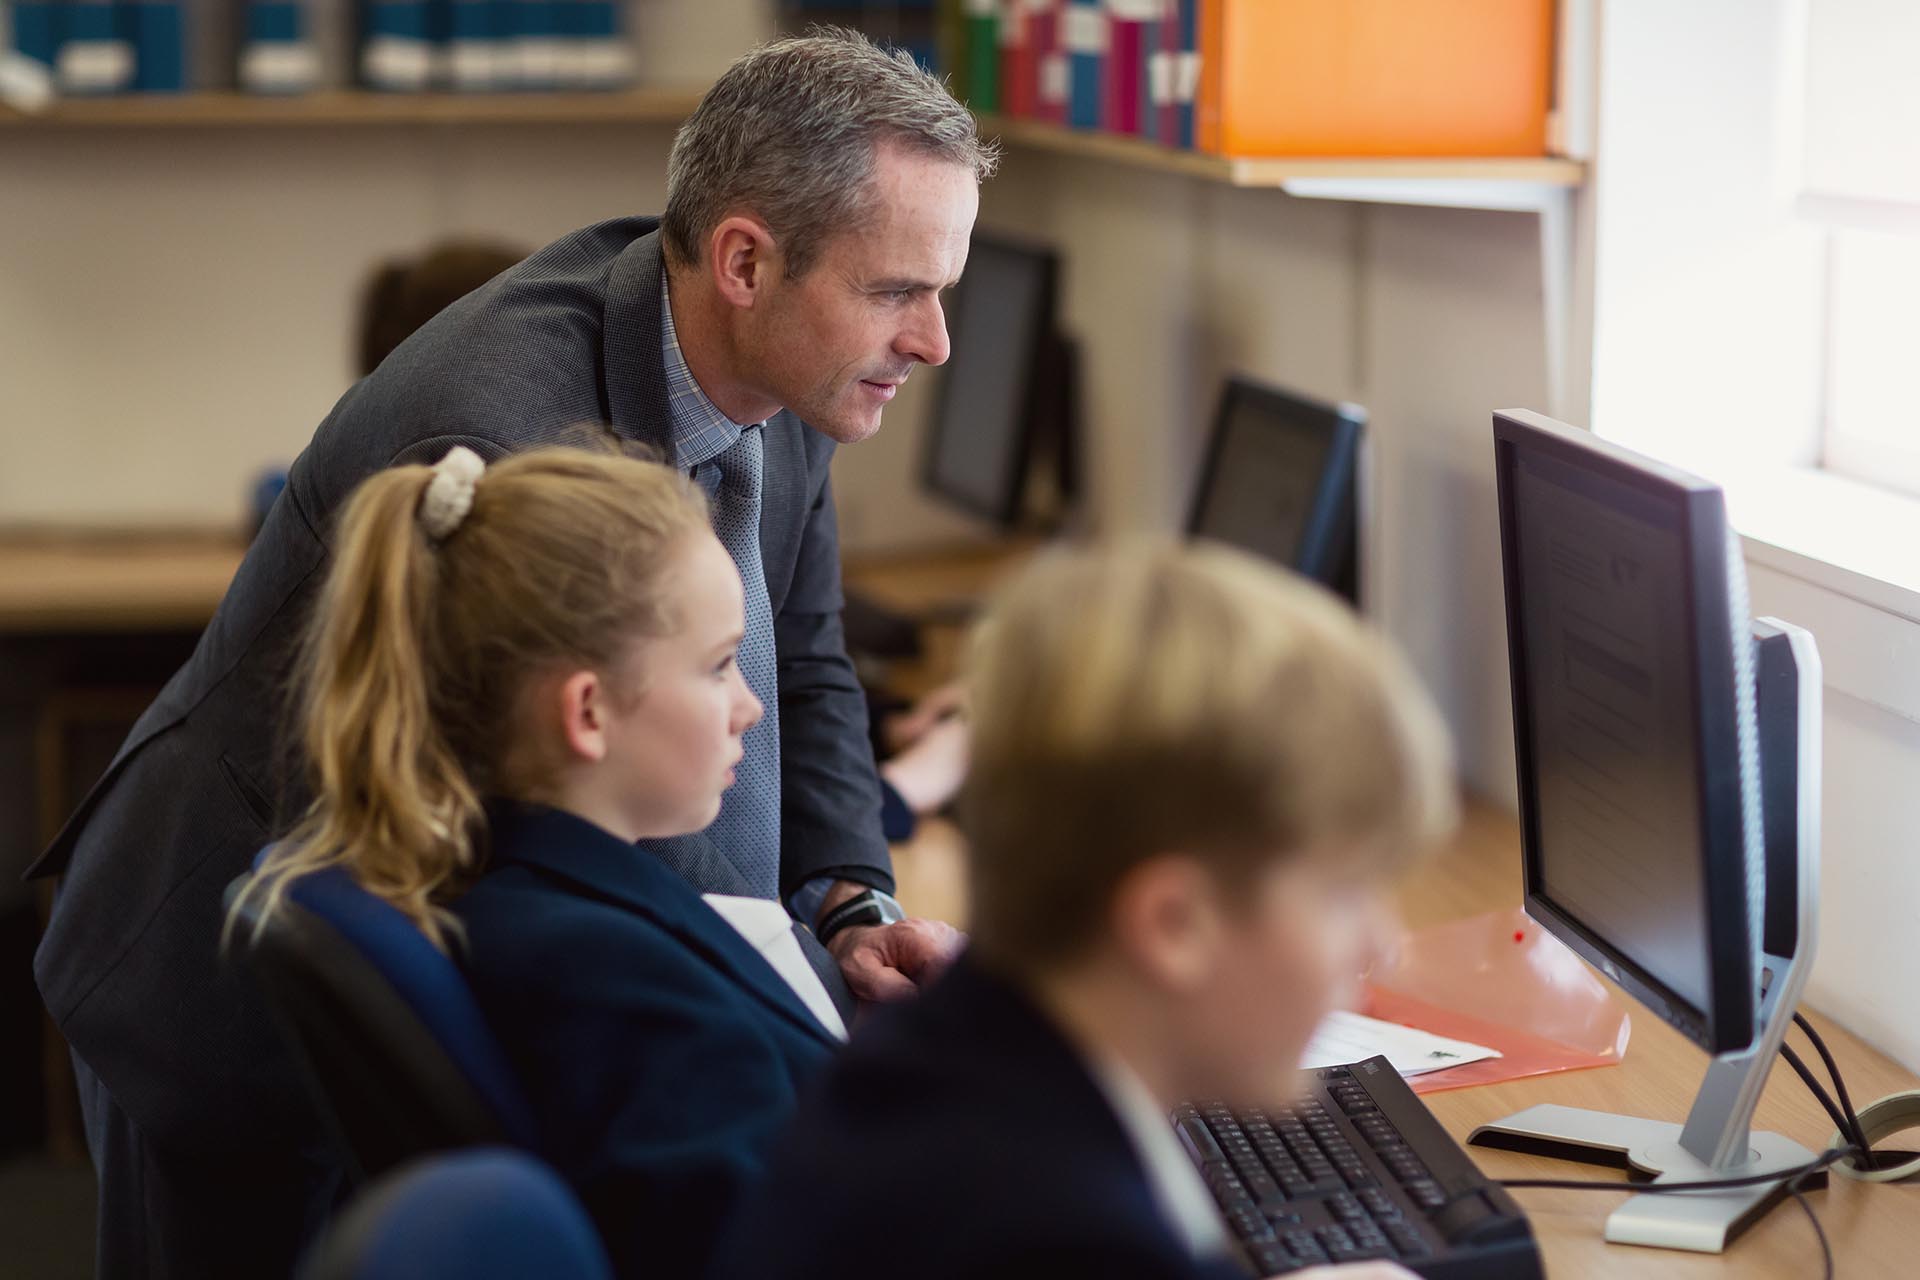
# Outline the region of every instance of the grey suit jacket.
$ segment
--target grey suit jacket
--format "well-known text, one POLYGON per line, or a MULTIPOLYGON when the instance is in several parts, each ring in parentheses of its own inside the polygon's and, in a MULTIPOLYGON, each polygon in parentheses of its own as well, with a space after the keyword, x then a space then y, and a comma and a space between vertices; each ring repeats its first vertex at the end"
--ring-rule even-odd
MULTIPOLYGON (((661 252, 655 219, 627 218, 590 226, 549 246, 440 314, 341 399, 302 454, 195 653, 143 715, 111 766, 31 874, 66 873, 34 970, 47 1005, 75 1048, 134 1121, 160 1143, 189 1143, 200 1154, 249 1149, 311 1132, 311 1114, 256 1001, 217 958, 221 890, 304 799, 279 737, 292 644, 327 564, 330 516, 363 477, 392 463, 434 460, 458 443, 491 458, 564 438, 581 423, 602 423, 671 457, 660 327, 661 252)), ((833 443, 784 411, 767 423, 761 543, 777 638, 782 759, 782 891, 827 873, 891 888, 863 700, 842 646, 837 535, 828 475, 833 443)), ((655 851, 702 892, 742 892, 740 876, 703 835, 656 842, 655 851)))

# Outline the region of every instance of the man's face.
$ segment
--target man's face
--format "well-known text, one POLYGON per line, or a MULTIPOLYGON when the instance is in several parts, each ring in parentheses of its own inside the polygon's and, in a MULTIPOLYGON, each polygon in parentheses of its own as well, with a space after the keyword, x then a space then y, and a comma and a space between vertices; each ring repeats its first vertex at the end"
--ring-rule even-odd
POLYGON ((916 363, 939 365, 948 358, 949 345, 940 295, 962 274, 978 204, 977 184, 968 167, 883 146, 876 155, 871 187, 872 205, 864 227, 829 238, 803 277, 772 282, 765 309, 758 307, 747 337, 746 365, 767 395, 837 442, 854 444, 878 431, 883 411, 916 363))

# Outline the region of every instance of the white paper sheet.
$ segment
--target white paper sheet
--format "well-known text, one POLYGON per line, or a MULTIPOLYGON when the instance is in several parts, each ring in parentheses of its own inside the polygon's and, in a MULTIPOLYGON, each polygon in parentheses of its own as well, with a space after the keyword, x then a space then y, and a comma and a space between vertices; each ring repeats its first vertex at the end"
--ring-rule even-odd
POLYGON ((1305 1051, 1301 1065, 1307 1069, 1344 1064, 1384 1054, 1403 1077, 1501 1056, 1497 1050, 1345 1011, 1334 1011, 1318 1026, 1305 1051))
POLYGON ((820 979, 806 959, 792 930, 793 921, 778 903, 763 899, 707 893, 703 899, 762 955, 829 1032, 843 1041, 848 1037, 845 1024, 820 979))

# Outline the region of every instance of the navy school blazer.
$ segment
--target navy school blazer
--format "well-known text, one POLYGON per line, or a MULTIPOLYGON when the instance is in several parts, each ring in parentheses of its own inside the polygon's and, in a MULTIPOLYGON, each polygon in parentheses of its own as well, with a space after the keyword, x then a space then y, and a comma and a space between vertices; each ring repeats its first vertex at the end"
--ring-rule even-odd
POLYGON ((1161 1217, 1134 1147, 1077 1053, 1023 993, 966 956, 922 996, 870 1019, 812 1089, 773 1156, 769 1173, 728 1225, 712 1276, 719 1280, 837 1280, 876 1269, 913 1280, 971 1280, 996 1276, 1118 1277, 1136 1280, 1244 1280, 1245 1272, 1225 1259, 1197 1261, 1161 1217))
POLYGON ((567 1178, 593 1215, 621 1275, 672 1277, 700 1276, 725 1220, 760 1174, 775 1134, 791 1117, 798 1092, 840 1046, 763 957, 658 859, 570 813, 518 804, 493 808, 489 870, 451 906, 465 927, 464 963, 480 1006, 531 1100, 545 1157, 567 1178))

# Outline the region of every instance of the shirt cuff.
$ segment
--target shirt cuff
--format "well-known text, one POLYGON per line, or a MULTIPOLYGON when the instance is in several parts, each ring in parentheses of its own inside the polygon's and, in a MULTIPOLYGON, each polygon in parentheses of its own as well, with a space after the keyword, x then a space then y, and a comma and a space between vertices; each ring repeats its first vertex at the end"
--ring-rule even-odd
POLYGON ((836 883, 843 881, 855 881, 891 894, 893 887, 890 881, 883 881, 877 869, 857 866, 823 872, 805 881, 788 895, 787 902, 790 913, 810 930, 814 928, 822 912, 826 897, 836 883))

